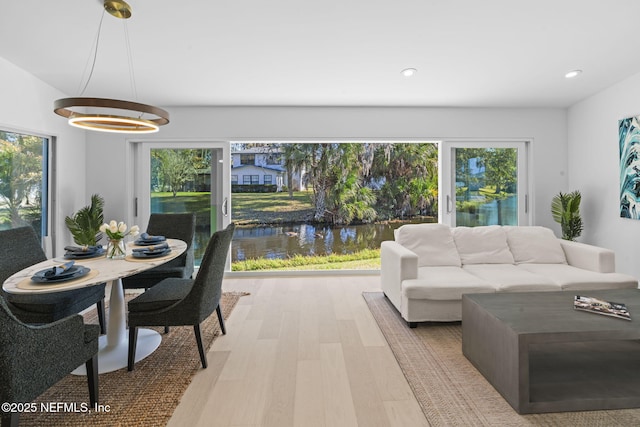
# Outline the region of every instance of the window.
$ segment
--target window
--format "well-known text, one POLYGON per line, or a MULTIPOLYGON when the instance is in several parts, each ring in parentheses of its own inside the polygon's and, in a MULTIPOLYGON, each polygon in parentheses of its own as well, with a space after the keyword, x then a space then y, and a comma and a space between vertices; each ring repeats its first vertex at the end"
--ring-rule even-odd
POLYGON ((27 225, 32 226, 40 237, 47 235, 48 215, 47 203, 48 199, 48 164, 49 138, 0 130, 0 229, 14 228, 27 225))
POLYGON ((195 264, 199 265, 210 237, 214 232, 223 228, 228 224, 228 207, 225 202, 228 198, 230 170, 229 162, 220 161, 228 158, 228 145, 224 143, 208 142, 170 141, 158 142, 151 141, 139 143, 132 142, 132 148, 134 152, 136 189, 135 193, 137 212, 134 219, 139 226, 144 227, 152 213, 176 213, 193 212, 196 216, 196 227, 193 245, 195 264))
POLYGON ((279 154, 268 154, 266 157, 266 164, 269 165, 280 165, 281 161, 282 155, 278 153, 279 154))
MULTIPOLYGON (((296 269, 320 270, 329 269, 376 269, 380 267, 380 245, 382 241, 393 240, 393 230, 404 223, 437 222, 438 196, 438 145, 428 141, 412 143, 376 142, 323 142, 267 143, 260 147, 252 143, 251 149, 281 155, 290 170, 282 169, 282 174, 274 172, 278 167, 265 168, 260 182, 266 185, 241 189, 232 195, 232 214, 235 221, 246 223, 234 233, 231 254, 233 271, 253 270, 296 269), (270 188, 272 183, 278 183, 278 188, 270 188), (285 177, 290 185, 282 182, 285 177)), ((257 183, 258 176, 244 176, 244 183, 257 183)))
POLYGON ((240 157, 240 164, 243 165, 255 165, 255 154, 241 154, 240 157))
POLYGON ((443 193, 441 222, 456 226, 507 225, 527 225, 529 221, 527 166, 527 145, 525 141, 514 142, 480 142, 474 143, 446 142, 441 145, 443 193))
POLYGON ((243 175, 243 183, 244 185, 259 184, 259 175, 243 175))
POLYGON ((238 183, 238 175, 231 175, 231 184, 233 185, 237 185, 238 183))

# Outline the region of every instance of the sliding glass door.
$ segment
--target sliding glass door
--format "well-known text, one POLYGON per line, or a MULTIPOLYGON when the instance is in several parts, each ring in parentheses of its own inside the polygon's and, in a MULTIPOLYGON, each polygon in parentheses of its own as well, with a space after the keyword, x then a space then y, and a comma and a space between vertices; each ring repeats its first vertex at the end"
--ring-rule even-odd
POLYGON ((145 142, 136 144, 136 223, 145 229, 150 213, 175 213, 194 212, 196 216, 196 233, 194 247, 197 266, 199 264, 210 236, 216 231, 225 227, 230 223, 230 159, 229 144, 224 142, 194 143, 145 142))
POLYGON ((442 177, 443 210, 442 221, 453 226, 508 225, 529 225, 527 173, 527 147, 525 142, 506 142, 502 143, 442 143, 441 160, 443 164, 442 177))

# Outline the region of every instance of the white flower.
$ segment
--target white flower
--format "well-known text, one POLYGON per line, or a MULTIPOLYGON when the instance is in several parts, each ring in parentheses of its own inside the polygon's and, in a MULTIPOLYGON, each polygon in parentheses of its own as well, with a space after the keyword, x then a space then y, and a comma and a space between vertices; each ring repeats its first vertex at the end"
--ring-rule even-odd
POLYGON ((108 224, 106 223, 100 226, 100 231, 106 233, 109 239, 114 240, 120 240, 124 238, 129 235, 136 236, 139 232, 139 227, 135 225, 133 226, 127 232, 127 224, 122 221, 118 222, 111 220, 108 224))

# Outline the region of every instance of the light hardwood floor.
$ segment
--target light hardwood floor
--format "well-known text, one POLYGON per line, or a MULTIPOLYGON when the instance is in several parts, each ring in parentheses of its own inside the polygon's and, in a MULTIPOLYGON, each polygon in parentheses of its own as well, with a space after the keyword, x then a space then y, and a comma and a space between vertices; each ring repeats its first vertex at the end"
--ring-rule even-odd
POLYGON ((169 423, 169 427, 186 426, 299 426, 303 427, 324 426, 424 426, 428 425, 392 353, 362 298, 362 292, 379 290, 379 275, 353 276, 226 278, 224 284, 225 291, 248 291, 252 295, 242 297, 227 321, 227 334, 215 340, 208 354, 209 367, 196 374, 169 423))

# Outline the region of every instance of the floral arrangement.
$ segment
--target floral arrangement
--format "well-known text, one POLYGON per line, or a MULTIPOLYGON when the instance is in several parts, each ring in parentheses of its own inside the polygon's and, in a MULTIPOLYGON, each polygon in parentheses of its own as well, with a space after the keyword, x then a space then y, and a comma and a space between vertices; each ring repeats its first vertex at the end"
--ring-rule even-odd
POLYGON ((132 226, 127 232, 127 225, 123 222, 117 223, 115 220, 111 220, 109 224, 104 223, 100 226, 99 230, 107 235, 110 240, 121 240, 128 235, 135 236, 139 233, 139 227, 136 225, 132 226))
POLYGON ((100 226, 99 230, 107 235, 109 239, 107 247, 107 258, 112 259, 120 259, 125 257, 125 248, 123 240, 127 235, 136 236, 139 232, 139 227, 135 225, 128 229, 127 225, 123 222, 116 222, 115 220, 111 220, 109 224, 105 223, 100 226))

